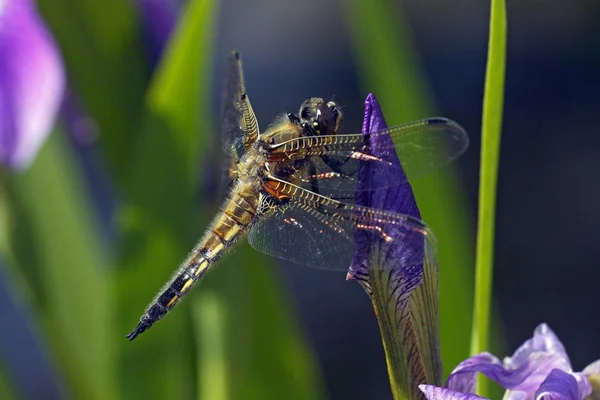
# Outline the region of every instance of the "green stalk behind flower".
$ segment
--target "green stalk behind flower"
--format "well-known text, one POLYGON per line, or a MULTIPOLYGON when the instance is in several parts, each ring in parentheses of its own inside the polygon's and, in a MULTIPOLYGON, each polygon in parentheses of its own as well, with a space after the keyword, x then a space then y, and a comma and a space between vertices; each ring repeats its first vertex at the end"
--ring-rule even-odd
MULTIPOLYGON (((503 108, 506 53, 506 12, 504 0, 493 0, 491 4, 489 45, 483 106, 481 162, 476 265, 475 306, 472 329, 471 355, 489 350, 489 333, 493 267, 496 195, 503 108)), ((487 393, 487 389, 479 383, 479 393, 484 397, 487 393)))

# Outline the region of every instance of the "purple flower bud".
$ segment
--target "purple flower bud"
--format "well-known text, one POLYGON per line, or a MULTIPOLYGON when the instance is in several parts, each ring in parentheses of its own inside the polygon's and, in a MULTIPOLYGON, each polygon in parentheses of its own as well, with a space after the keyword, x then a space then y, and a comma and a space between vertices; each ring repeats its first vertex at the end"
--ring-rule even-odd
POLYGON ((152 65, 157 65, 164 47, 167 43, 177 20, 177 15, 179 6, 179 2, 174 0, 137 0, 140 16, 142 28, 142 34, 146 42, 146 46, 150 54, 152 65))
MULTIPOLYGON (((394 398, 420 399, 424 397, 417 385, 427 383, 432 384, 441 383, 442 378, 438 331, 438 269, 426 243, 424 235, 410 232, 401 232, 384 222, 381 229, 395 239, 391 243, 367 230, 357 229, 354 234, 355 250, 347 279, 357 280, 365 289, 371 298, 382 336, 394 398)), ((389 168, 382 168, 376 163, 365 162, 358 171, 355 201, 357 205, 375 208, 419 219, 420 215, 411 187, 407 180, 398 157, 388 135, 374 135, 370 142, 371 154, 396 167, 396 173, 390 175, 389 168)), ((363 134, 384 130, 387 126, 376 98, 370 93, 365 102, 365 113, 363 127, 363 134)))
MULTIPOLYGON (((380 155, 383 160, 396 166, 401 176, 392 176, 378 169, 376 164, 366 163, 361 168, 357 177, 359 189, 355 195, 356 204, 396 212, 420 219, 420 213, 411 186, 403 172, 399 159, 395 151, 389 151, 390 143, 379 143, 383 141, 392 141, 388 136, 381 136, 372 145, 374 155, 379 156, 378 147, 385 149, 385 155, 380 155), (361 184, 365 187, 376 187, 377 189, 367 191, 360 188, 361 184), (404 181, 399 185, 395 185, 389 181, 404 181)), ((367 267, 364 263, 373 247, 372 235, 365 231, 356 231, 355 236, 355 245, 356 249, 347 279, 355 279, 368 275, 367 267)), ((387 129, 387 125, 377 99, 373 94, 369 94, 365 102, 365 108, 362 131, 363 134, 387 129)), ((403 252, 412 251, 416 248, 422 252, 423 245, 419 243, 402 243, 391 250, 394 256, 389 259, 397 261, 399 269, 403 259, 403 252)), ((415 275, 420 275, 418 270, 414 270, 415 275)), ((420 283, 420 276, 415 277, 420 283)))

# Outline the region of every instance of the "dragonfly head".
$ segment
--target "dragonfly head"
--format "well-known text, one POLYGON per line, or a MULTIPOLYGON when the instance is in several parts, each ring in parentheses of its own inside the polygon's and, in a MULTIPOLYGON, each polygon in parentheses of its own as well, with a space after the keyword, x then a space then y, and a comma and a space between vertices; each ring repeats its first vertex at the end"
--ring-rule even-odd
POLYGON ((311 130, 313 134, 322 135, 327 135, 336 134, 340 131, 343 118, 342 112, 340 106, 335 102, 331 100, 326 102, 321 98, 314 97, 304 101, 300 107, 299 114, 301 124, 311 130))

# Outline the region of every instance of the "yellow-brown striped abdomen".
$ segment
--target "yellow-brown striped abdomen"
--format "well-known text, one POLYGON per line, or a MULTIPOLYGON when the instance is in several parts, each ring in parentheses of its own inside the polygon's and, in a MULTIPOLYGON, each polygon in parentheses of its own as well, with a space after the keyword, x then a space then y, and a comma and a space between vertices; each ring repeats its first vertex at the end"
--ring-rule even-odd
POLYGON ((255 216, 259 200, 259 193, 253 191, 252 187, 238 182, 225 202, 221 210, 209 227, 203 238, 198 243, 188 258, 151 304, 141 318, 137 326, 127 337, 132 340, 150 327, 158 320, 164 317, 203 276, 225 251, 233 246, 239 238, 249 227, 255 216))

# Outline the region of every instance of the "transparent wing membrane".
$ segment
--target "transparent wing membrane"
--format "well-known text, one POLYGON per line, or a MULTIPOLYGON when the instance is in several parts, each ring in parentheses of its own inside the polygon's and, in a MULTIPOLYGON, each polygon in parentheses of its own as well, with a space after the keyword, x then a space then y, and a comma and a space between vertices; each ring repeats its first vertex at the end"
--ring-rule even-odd
POLYGON ((302 265, 320 268, 338 270, 349 267, 353 248, 352 237, 352 232, 346 224, 324 218, 316 211, 302 206, 298 203, 291 201, 287 205, 280 207, 261 217, 248 233, 248 241, 255 249, 266 254, 302 265))
POLYGON ((271 146, 267 154, 268 161, 276 163, 287 163, 297 160, 306 160, 311 162, 317 170, 316 177, 303 177, 305 181, 317 179, 319 188, 326 192, 352 192, 356 190, 371 190, 376 188, 399 185, 409 179, 414 179, 434 171, 460 156, 468 148, 469 139, 462 127, 453 121, 443 118, 431 118, 375 132, 368 133, 306 136, 290 140, 271 146), (356 178, 359 168, 370 164, 378 176, 385 176, 387 179, 375 179, 356 187, 356 178), (401 167, 395 162, 396 154, 400 161, 401 167))
MULTIPOLYGON (((277 179, 274 179, 269 183, 288 198, 280 205, 265 207, 265 213, 259 217, 248 233, 249 243, 257 250, 272 256, 315 268, 338 270, 348 270, 355 256, 366 252, 360 246, 370 246, 376 242, 381 257, 387 257, 393 254, 402 256, 394 261, 407 265, 417 265, 423 263, 423 250, 425 243, 428 250, 434 253, 437 247, 435 238, 431 230, 421 221, 406 215, 340 202, 277 179), (362 233, 362 240, 357 240, 356 233, 362 233)), ((377 265, 385 266, 385 261, 377 265)))

